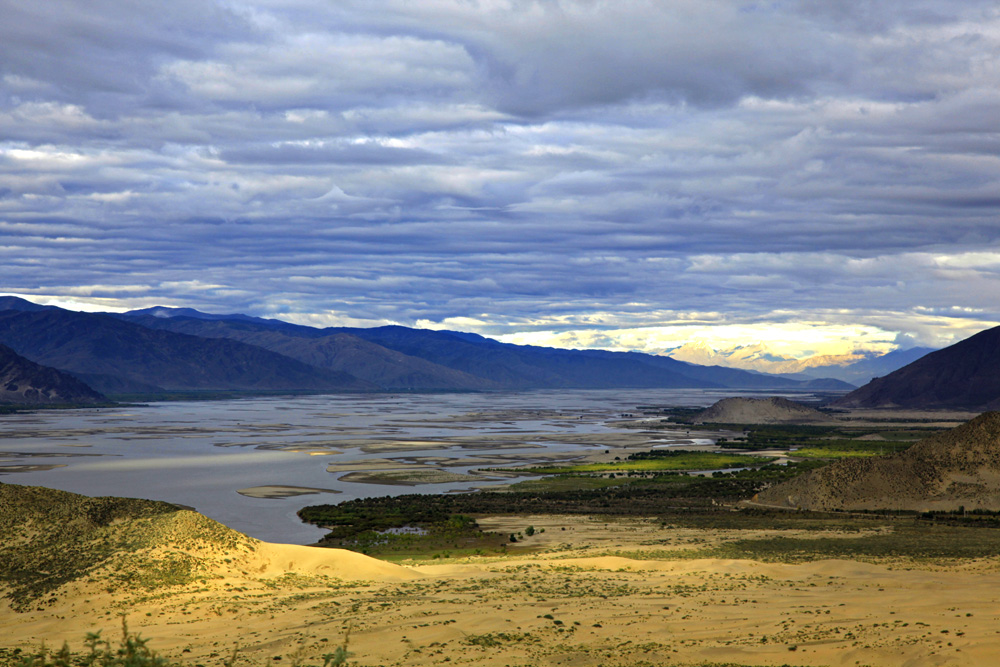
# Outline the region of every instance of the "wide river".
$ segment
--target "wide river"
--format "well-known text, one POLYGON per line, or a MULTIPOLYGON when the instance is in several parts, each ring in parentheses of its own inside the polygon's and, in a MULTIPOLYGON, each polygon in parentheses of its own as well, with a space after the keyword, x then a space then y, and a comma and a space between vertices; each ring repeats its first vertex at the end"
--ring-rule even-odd
POLYGON ((42 486, 85 494, 149 498, 187 505, 237 530, 267 541, 307 544, 316 541, 324 532, 299 521, 295 513, 304 506, 370 496, 457 491, 511 480, 484 481, 455 478, 479 467, 497 467, 583 455, 597 447, 621 446, 623 431, 610 423, 642 406, 706 406, 740 392, 700 390, 564 390, 508 393, 338 395, 254 398, 220 401, 154 403, 138 407, 43 411, 0 416, 0 481, 42 486), (406 486, 369 483, 364 471, 425 468, 450 481, 406 486), (319 492, 285 497, 253 497, 252 489, 261 487, 305 487, 319 492))

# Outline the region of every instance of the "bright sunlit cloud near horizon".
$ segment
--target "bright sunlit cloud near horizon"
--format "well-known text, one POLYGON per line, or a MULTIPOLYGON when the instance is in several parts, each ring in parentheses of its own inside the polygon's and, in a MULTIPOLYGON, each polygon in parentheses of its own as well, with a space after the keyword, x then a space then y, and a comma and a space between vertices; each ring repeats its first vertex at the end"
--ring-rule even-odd
POLYGON ((499 340, 509 343, 574 348, 595 348, 623 351, 638 351, 653 354, 664 354, 687 343, 704 343, 716 350, 759 344, 763 344, 773 353, 794 358, 822 355, 844 355, 860 349, 883 354, 898 348, 897 334, 874 327, 836 325, 826 326, 791 323, 769 324, 735 324, 647 327, 637 329, 565 331, 561 332, 543 331, 510 334, 498 336, 499 340))

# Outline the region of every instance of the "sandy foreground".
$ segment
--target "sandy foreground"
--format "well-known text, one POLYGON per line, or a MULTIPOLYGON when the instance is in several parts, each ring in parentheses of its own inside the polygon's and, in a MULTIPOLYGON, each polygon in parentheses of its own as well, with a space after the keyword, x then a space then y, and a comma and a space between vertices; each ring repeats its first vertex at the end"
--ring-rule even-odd
POLYGON ((514 532, 533 526, 541 531, 519 543, 525 550, 498 557, 391 564, 346 551, 261 543, 253 553, 218 560, 223 575, 182 587, 109 594, 97 582, 74 585, 38 610, 20 614, 0 607, 0 645, 28 647, 67 641, 79 649, 85 632, 103 629, 104 636, 116 638, 121 615, 162 654, 192 664, 218 664, 238 647, 237 664, 285 664, 298 652, 308 664, 321 664, 320 656, 337 646, 350 628, 351 665, 681 665, 707 662, 758 665, 1000 665, 1000 562, 969 562, 947 568, 903 563, 884 565, 828 560, 799 565, 677 558, 682 551, 734 538, 728 532, 662 528, 656 521, 634 520, 608 522, 584 517, 513 517, 482 520, 484 528, 514 532))

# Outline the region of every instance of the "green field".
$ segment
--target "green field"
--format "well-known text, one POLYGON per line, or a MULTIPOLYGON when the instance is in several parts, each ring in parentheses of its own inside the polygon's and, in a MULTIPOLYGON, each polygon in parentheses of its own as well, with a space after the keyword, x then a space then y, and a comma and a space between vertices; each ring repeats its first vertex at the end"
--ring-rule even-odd
POLYGON ((632 455, 624 461, 557 466, 540 466, 523 469, 532 473, 541 474, 580 474, 630 472, 657 472, 715 470, 744 467, 758 467, 770 463, 774 458, 741 454, 677 451, 664 450, 632 455))
POLYGON ((829 444, 817 443, 789 452, 790 456, 797 458, 822 459, 831 459, 880 456, 902 451, 910 447, 914 443, 903 441, 890 442, 886 441, 852 441, 836 440, 829 444))

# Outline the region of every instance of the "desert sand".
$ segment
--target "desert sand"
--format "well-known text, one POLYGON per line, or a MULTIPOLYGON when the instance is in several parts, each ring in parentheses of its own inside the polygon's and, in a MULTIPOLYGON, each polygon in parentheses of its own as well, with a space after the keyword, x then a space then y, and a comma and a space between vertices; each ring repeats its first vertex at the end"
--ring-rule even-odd
POLYGON ((945 567, 907 562, 877 564, 830 560, 795 565, 685 558, 683 551, 734 538, 728 532, 662 528, 656 521, 533 516, 484 519, 484 528, 515 532, 532 525, 538 531, 506 556, 391 564, 347 551, 258 543, 255 549, 200 556, 214 559, 214 574, 197 583, 152 591, 106 593, 99 583, 76 582, 31 612, 19 613, 0 608, 3 645, 30 647, 43 640, 51 645, 67 640, 78 649, 85 632, 101 629, 114 638, 121 613, 159 652, 190 664, 219 664, 238 647, 237 665, 281 664, 297 653, 315 665, 350 632, 351 665, 572 665, 737 663, 751 665, 865 665, 894 666, 998 664, 1000 650, 1000 563, 970 561, 945 567))

